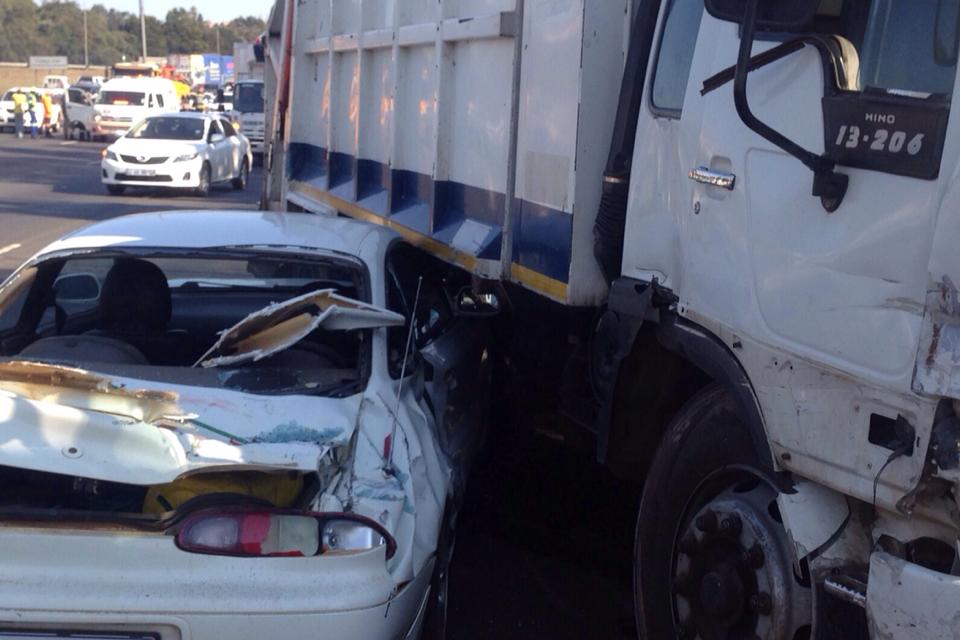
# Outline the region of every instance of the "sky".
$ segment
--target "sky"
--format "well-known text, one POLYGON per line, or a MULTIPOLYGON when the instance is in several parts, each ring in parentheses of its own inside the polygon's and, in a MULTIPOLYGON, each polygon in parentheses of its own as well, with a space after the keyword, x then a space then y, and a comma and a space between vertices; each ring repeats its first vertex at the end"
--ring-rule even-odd
MULTIPOLYGON (((237 17, 246 16, 255 16, 266 20, 273 4, 272 0, 143 0, 145 13, 163 20, 167 12, 173 8, 188 8, 195 5, 205 19, 215 22, 227 22, 237 17)), ((102 4, 106 7, 138 14, 139 6, 138 0, 78 0, 78 4, 85 8, 97 4, 102 4)))

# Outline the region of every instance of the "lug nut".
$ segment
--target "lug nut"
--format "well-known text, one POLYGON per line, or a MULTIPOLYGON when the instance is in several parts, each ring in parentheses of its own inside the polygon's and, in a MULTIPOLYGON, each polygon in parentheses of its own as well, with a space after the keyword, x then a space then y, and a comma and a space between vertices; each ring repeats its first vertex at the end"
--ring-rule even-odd
POLYGON ((715 532, 717 529, 718 523, 716 514, 711 511, 707 511, 696 518, 696 528, 703 533, 709 534, 715 532))
POLYGON ((758 544, 754 544, 752 547, 744 551, 741 557, 743 564, 752 569, 758 569, 762 567, 765 561, 764 554, 761 548, 758 544))
POLYGON ((769 594, 765 592, 762 592, 758 594, 752 595, 749 600, 749 606, 751 610, 762 615, 766 615, 770 613, 772 609, 772 602, 769 594))
POLYGON ((732 537, 736 537, 739 536, 742 530, 742 522, 739 516, 733 514, 724 517, 719 524, 719 529, 722 534, 732 537))

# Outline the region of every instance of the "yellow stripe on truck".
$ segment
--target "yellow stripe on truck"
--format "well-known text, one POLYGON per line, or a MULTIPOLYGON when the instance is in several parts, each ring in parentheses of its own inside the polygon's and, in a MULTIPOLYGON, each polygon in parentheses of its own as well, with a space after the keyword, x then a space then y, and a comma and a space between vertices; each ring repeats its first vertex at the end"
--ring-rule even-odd
MULTIPOLYGON (((412 244, 446 261, 460 266, 472 272, 476 270, 478 260, 475 256, 462 252, 362 207, 309 184, 298 181, 290 181, 289 189, 293 192, 312 200, 330 207, 349 217, 385 226, 394 230, 412 244)), ((565 283, 515 263, 511 267, 511 276, 513 280, 531 289, 562 303, 566 303, 568 285, 565 283)))

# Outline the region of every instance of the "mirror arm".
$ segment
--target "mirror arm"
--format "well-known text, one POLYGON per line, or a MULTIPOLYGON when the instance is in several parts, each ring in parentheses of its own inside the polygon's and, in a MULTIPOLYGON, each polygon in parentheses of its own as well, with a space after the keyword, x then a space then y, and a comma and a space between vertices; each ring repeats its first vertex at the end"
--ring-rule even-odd
POLYGON ((755 116, 750 108, 747 93, 747 80, 752 64, 752 51, 755 34, 758 0, 747 0, 742 28, 740 46, 734 80, 734 99, 737 112, 740 118, 747 127, 770 142, 798 159, 814 173, 812 196, 819 197, 826 211, 832 212, 839 208, 846 193, 849 181, 849 176, 835 172, 835 162, 826 156, 819 156, 805 149, 763 122, 755 116))

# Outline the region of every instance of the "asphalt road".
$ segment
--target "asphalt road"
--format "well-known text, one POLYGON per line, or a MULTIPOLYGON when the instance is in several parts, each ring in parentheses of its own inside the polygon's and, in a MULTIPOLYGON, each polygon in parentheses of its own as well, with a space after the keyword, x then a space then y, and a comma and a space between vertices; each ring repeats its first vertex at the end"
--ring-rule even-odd
MULTIPOLYGON (((460 516, 451 578, 449 636, 452 640, 534 640, 627 639, 635 637, 631 595, 633 513, 639 499, 635 491, 614 479, 594 462, 589 449, 565 445, 562 434, 545 429, 515 428, 508 421, 493 431, 468 487, 466 502, 460 516)), ((130 191, 122 197, 108 196, 98 177, 101 144, 65 141, 61 138, 29 140, 2 133, 0 137, 0 279, 43 246, 74 229, 94 221, 137 212, 202 208, 257 209, 262 172, 254 169, 247 191, 237 192, 228 185, 216 185, 208 199, 159 191, 130 191)))
POLYGON ((31 139, 18 139, 10 134, 0 134, 0 274, 0 279, 45 245, 72 230, 96 221, 133 213, 164 210, 208 208, 257 209, 262 174, 258 167, 252 171, 247 191, 234 191, 229 184, 215 185, 209 198, 199 198, 190 194, 156 190, 130 190, 122 196, 109 196, 100 181, 100 151, 105 145, 101 143, 66 141, 62 137, 31 139))

